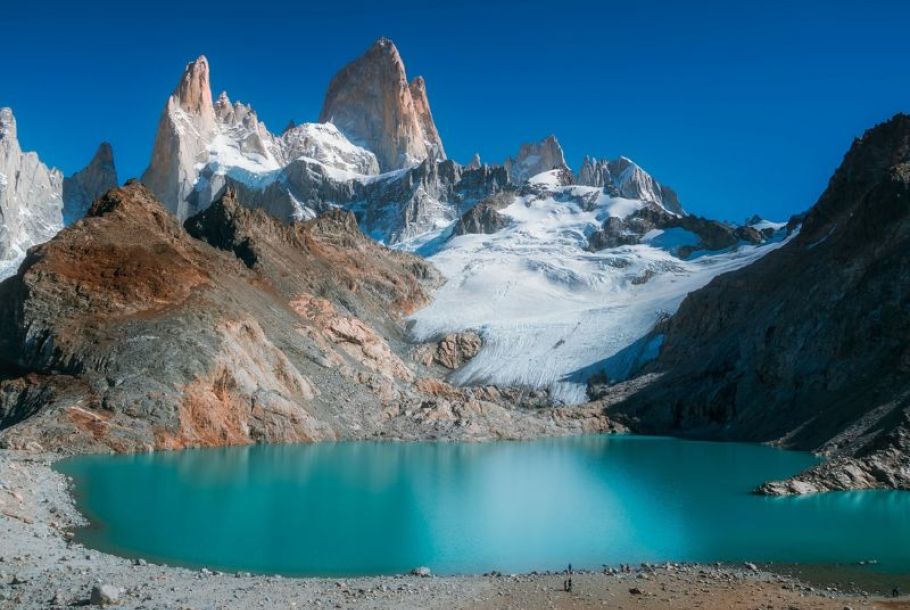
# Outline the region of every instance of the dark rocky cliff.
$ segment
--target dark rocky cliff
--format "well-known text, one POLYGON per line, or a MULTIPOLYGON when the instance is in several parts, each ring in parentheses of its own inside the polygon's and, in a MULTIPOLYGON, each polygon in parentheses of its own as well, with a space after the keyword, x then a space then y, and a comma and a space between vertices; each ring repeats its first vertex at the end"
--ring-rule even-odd
POLYGON ((775 442, 783 446, 821 452, 833 458, 827 464, 788 482, 765 485, 766 493, 798 493, 818 490, 875 487, 910 488, 910 423, 910 144, 910 116, 898 115, 856 140, 818 202, 804 217, 799 233, 786 245, 746 268, 717 277, 709 285, 689 295, 668 324, 659 358, 649 369, 660 377, 614 410, 640 431, 689 435, 708 438, 775 442))

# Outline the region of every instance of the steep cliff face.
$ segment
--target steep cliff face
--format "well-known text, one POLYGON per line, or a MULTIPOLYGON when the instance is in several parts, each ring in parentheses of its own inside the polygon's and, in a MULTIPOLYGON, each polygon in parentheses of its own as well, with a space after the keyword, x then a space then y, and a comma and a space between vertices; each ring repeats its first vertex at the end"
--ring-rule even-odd
POLYGON ((63 225, 62 212, 62 191, 63 177, 60 172, 43 164, 36 153, 22 151, 17 138, 17 124, 11 108, 0 108, 0 279, 12 273, 30 247, 45 241, 58 232, 63 225))
POLYGON ((453 438, 517 437, 562 430, 605 429, 607 420, 589 409, 578 418, 553 418, 549 412, 513 412, 503 406, 515 398, 491 389, 464 390, 453 388, 409 355, 412 348, 405 341, 403 317, 426 303, 439 278, 431 266, 415 256, 386 249, 362 235, 351 213, 337 210, 305 223, 286 224, 240 204, 230 192, 182 226, 144 186, 132 182, 97 199, 85 217, 30 253, 17 274, 0 284, 0 445, 75 451, 130 451, 216 445, 377 437, 424 438, 440 435, 453 438))
POLYGON ((715 278, 709 285, 689 295, 664 330, 663 346, 653 370, 663 375, 616 410, 640 430, 779 443, 784 446, 819 451, 834 457, 829 463, 790 482, 765 486, 764 492, 778 493, 879 486, 910 488, 910 459, 907 454, 910 399, 910 176, 910 116, 900 115, 870 130, 854 143, 820 199, 804 218, 799 234, 783 247, 750 266, 715 278))
POLYGON ((62 195, 64 204, 63 209, 64 222, 68 225, 83 217, 96 199, 119 184, 114 162, 113 149, 109 143, 105 142, 100 145, 89 164, 77 173, 64 179, 63 184, 62 195))
POLYGON ((385 172, 410 166, 425 160, 442 160, 446 158, 443 146, 432 117, 423 78, 419 77, 408 83, 404 65, 398 50, 390 40, 381 38, 370 47, 365 54, 344 67, 332 80, 327 91, 319 122, 331 122, 352 141, 376 154, 381 170, 385 172))
POLYGON ((187 199, 192 192, 198 176, 197 164, 207 162, 207 146, 216 136, 216 118, 211 91, 208 61, 203 55, 188 64, 179 83, 167 101, 161 115, 149 166, 142 176, 142 182, 178 217, 185 218, 191 213, 187 199))

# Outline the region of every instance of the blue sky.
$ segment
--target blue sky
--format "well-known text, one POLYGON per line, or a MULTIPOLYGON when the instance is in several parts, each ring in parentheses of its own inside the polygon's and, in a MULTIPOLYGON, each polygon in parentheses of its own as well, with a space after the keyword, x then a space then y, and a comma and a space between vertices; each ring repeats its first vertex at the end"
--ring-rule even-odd
POLYGON ((232 98, 251 103, 272 130, 280 130, 290 120, 316 120, 327 84, 335 71, 382 34, 395 40, 411 76, 425 76, 432 109, 449 156, 465 163, 476 150, 486 161, 501 161, 522 143, 555 132, 576 169, 585 153, 601 157, 629 156, 677 191, 690 212, 737 221, 754 212, 782 219, 813 204, 855 135, 899 111, 910 112, 910 2, 575 2, 429 3, 425 1, 306 3, 233 2, 203 3, 169 2, 107 6, 11 0, 0 14, 5 53, 0 104, 14 107, 22 145, 69 174, 86 164, 100 140, 112 141, 121 178, 139 175, 147 164, 161 108, 187 61, 206 53, 211 63, 214 94, 225 88, 232 98))

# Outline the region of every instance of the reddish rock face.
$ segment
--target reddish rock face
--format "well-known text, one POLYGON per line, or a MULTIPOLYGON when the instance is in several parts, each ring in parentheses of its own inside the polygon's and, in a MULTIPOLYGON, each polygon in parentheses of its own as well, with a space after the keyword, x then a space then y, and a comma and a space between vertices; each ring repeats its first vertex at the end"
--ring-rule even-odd
MULTIPOLYGON (((131 451, 268 442, 316 441, 343 438, 515 438, 572 431, 605 429, 611 424, 595 410, 581 409, 557 418, 545 409, 514 409, 523 394, 449 387, 411 357, 402 317, 429 302, 429 291, 441 281, 432 266, 415 256, 387 249, 362 235, 352 214, 337 209, 308 222, 288 224, 240 204, 230 192, 183 225, 142 185, 132 182, 99 198, 85 217, 42 246, 32 250, 17 275, 0 284, 0 447, 77 451, 131 451)), ((463 337, 445 345, 441 356, 453 367, 477 349, 480 340, 463 337)))
POLYGON ((417 258, 389 251, 364 237, 349 214, 340 212, 301 225, 285 225, 260 212, 251 212, 229 197, 207 209, 206 216, 191 219, 195 238, 143 186, 135 182, 101 197, 80 221, 31 254, 16 276, 1 285, 0 359, 6 373, 0 417, 9 426, 39 404, 40 414, 3 432, 9 444, 37 441, 43 447, 138 449, 335 438, 348 432, 339 391, 354 405, 372 412, 360 425, 378 425, 384 399, 401 394, 411 378, 388 343, 401 342, 403 314, 428 301, 426 280, 435 277, 431 268, 417 258), (317 318, 301 315, 296 303, 317 298, 331 314, 317 318), (242 243, 253 258, 234 256, 236 243, 242 243))
POLYGON ((442 160, 446 158, 442 143, 432 117, 423 78, 419 77, 408 83, 403 62, 395 45, 388 39, 379 39, 361 57, 344 67, 330 82, 319 121, 334 123, 351 141, 372 151, 378 158, 382 172, 413 165, 427 159, 442 160))

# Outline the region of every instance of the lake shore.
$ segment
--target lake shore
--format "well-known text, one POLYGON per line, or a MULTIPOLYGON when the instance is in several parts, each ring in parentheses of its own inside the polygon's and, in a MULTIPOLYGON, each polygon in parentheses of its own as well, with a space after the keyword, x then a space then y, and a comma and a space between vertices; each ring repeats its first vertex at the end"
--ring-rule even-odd
POLYGON ((50 467, 60 455, 2 450, 0 454, 0 608, 61 608, 88 603, 93 587, 105 585, 117 592, 119 608, 264 608, 279 607, 370 608, 659 608, 674 607, 725 608, 910 608, 910 598, 892 599, 863 593, 862 571, 839 571, 816 566, 781 567, 683 564, 636 568, 630 573, 576 572, 571 593, 562 591, 563 574, 534 574, 436 577, 400 576, 344 578, 299 578, 223 573, 156 565, 117 557, 87 548, 70 540, 69 530, 85 522, 74 506, 65 477, 50 467), (827 585, 810 585, 805 582, 839 583, 830 590, 827 585))

